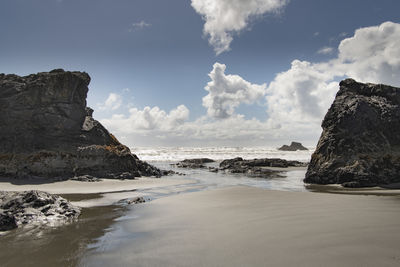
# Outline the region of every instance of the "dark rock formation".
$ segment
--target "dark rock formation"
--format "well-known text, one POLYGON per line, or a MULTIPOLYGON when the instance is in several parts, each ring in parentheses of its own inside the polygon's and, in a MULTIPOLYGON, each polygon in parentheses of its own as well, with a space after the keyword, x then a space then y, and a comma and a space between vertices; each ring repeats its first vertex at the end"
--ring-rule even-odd
POLYGON ((162 176, 170 176, 174 175, 185 176, 186 174, 178 172, 171 170, 161 170, 162 176))
POLYGON ((0 214, 0 231, 6 231, 14 229, 18 227, 17 224, 15 217, 13 215, 2 212, 0 214))
POLYGON ((205 163, 210 163, 214 162, 214 160, 206 158, 197 158, 195 159, 186 159, 177 163, 172 165, 179 168, 205 168, 205 163))
POLYGON ((278 148, 278 150, 285 151, 290 151, 305 150, 309 150, 300 143, 298 142, 291 142, 291 145, 290 146, 286 145, 281 146, 283 147, 278 148))
POLYGON ((123 145, 97 121, 92 118, 93 109, 86 107, 86 98, 90 79, 89 75, 83 72, 71 72, 60 70, 29 75, 24 77, 0 74, 0 176, 11 177, 42 177, 53 178, 58 177, 67 178, 76 176, 89 175, 106 178, 132 178, 140 176, 161 176, 160 170, 138 159, 136 155, 130 153, 129 148, 123 145))
MULTIPOLYGON (((218 171, 223 171, 229 173, 242 173, 252 177, 269 178, 274 176, 278 176, 281 171, 269 169, 267 168, 276 167, 284 168, 291 167, 304 167, 308 165, 302 162, 296 161, 288 161, 283 159, 275 158, 268 158, 247 160, 237 157, 238 158, 224 160, 220 163, 218 171)), ((211 169, 209 170, 214 172, 217 170, 211 169)))
POLYGON ((384 184, 399 183, 400 179, 400 89, 391 86, 359 83, 351 79, 346 79, 340 83, 340 89, 334 101, 322 123, 323 132, 320 138, 316 149, 312 156, 305 179, 305 183, 328 184, 341 184, 345 186, 355 187, 372 186, 384 184))
POLYGON ((7 231, 22 225, 33 224, 58 225, 64 223, 69 222, 77 218, 80 213, 80 209, 74 206, 62 197, 49 194, 44 192, 38 191, 10 192, 0 191, 0 231, 7 231))
POLYGON ((304 162, 286 160, 278 158, 264 158, 260 159, 244 160, 242 158, 238 157, 239 158, 230 159, 222 161, 219 165, 220 169, 229 169, 239 167, 278 167, 282 168, 293 167, 303 167, 307 166, 307 163, 302 163, 304 162))

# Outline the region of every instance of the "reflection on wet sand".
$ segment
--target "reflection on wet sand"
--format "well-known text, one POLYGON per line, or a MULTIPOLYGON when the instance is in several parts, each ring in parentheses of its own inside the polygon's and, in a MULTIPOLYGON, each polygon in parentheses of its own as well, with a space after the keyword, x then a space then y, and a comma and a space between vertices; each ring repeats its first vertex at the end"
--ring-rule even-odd
MULTIPOLYGON (((88 208, 83 209, 79 220, 68 225, 54 228, 25 228, 17 229, 0 236, 0 256, 1 266, 76 266, 83 253, 85 253, 88 244, 95 242, 96 239, 102 236, 114 221, 117 218, 121 216, 126 208, 113 205, 88 208)), ((75 195, 80 199, 97 198, 97 194, 92 195, 75 195)))

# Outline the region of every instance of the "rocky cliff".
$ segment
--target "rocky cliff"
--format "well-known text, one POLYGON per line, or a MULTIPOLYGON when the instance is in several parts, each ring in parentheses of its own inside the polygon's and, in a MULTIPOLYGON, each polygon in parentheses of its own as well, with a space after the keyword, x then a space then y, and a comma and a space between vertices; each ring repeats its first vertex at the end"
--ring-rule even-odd
POLYGON ((64 178, 83 175, 91 175, 106 178, 130 178, 141 176, 160 176, 160 170, 138 159, 136 155, 130 153, 129 148, 123 145, 97 121, 92 118, 93 109, 86 107, 86 100, 90 78, 88 74, 83 72, 70 72, 59 69, 49 72, 45 72, 22 77, 15 75, 0 74, 0 177, 31 177, 64 178))
POLYGON ((351 187, 356 187, 382 185, 400 182, 400 88, 379 84, 367 84, 359 83, 351 79, 346 79, 340 83, 340 89, 322 124, 323 131, 308 168, 305 179, 305 183, 328 184, 340 184, 351 187))

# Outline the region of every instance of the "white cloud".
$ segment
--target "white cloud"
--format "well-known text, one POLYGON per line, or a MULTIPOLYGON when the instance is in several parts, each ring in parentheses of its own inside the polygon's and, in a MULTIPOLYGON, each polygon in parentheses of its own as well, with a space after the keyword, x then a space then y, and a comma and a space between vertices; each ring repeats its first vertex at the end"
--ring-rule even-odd
POLYGON ((141 30, 143 29, 151 26, 151 24, 146 22, 143 20, 141 21, 136 23, 132 23, 129 29, 129 32, 138 31, 136 30, 141 30))
POLYGON ((272 124, 277 124, 282 126, 282 128, 289 128, 293 130, 304 124, 308 125, 310 129, 318 131, 319 126, 323 117, 332 101, 338 89, 338 83, 333 81, 334 75, 330 73, 328 68, 323 65, 315 64, 305 61, 293 60, 291 68, 287 71, 278 74, 268 87, 266 99, 268 108, 267 111, 269 117, 268 121, 272 124))
POLYGON ((400 87, 400 24, 391 22, 385 22, 378 26, 363 28, 359 29, 355 32, 354 36, 343 40, 339 46, 339 56, 337 64, 339 68, 349 76, 357 80, 380 83, 386 83, 400 87))
POLYGON ((233 115, 236 108, 242 103, 251 104, 264 97, 266 88, 266 84, 259 85, 250 83, 237 75, 225 75, 226 65, 218 63, 213 64, 213 70, 209 73, 210 81, 204 89, 209 92, 203 99, 203 106, 207 108, 207 114, 211 117, 220 119, 223 118, 227 118, 233 115))
POLYGON ((385 83, 400 87, 400 24, 389 22, 377 26, 358 29, 353 36, 342 41, 338 48, 338 56, 331 60, 315 63, 306 61, 294 60, 288 70, 278 74, 268 86, 253 84, 236 75, 229 75, 225 74, 226 65, 215 63, 209 75, 211 80, 205 88, 209 94, 203 98, 203 105, 207 108, 208 116, 204 116, 193 121, 188 121, 190 111, 182 105, 167 113, 157 107, 140 110, 134 108, 129 110, 129 115, 115 115, 110 118, 102 121, 110 130, 118 135, 127 136, 125 141, 129 144, 136 145, 139 141, 153 146, 157 141, 164 145, 267 145, 285 142, 292 140, 307 141, 316 144, 321 131, 320 124, 339 87, 337 82, 344 77, 351 77, 361 82, 385 83), (242 115, 235 113, 235 109, 242 103, 255 103, 261 99, 265 101, 267 107, 266 111, 268 118, 264 121, 256 119, 247 119, 242 115))
POLYGON ((192 0, 191 4, 195 11, 201 15, 205 21, 203 31, 209 38, 209 42, 214 48, 217 55, 230 49, 230 44, 233 39, 233 35, 247 28, 251 19, 267 13, 276 13, 290 1, 288 0, 192 0))
POLYGON ((327 55, 333 53, 334 49, 333 47, 323 47, 317 51, 318 54, 322 54, 327 55))
POLYGON ((115 110, 119 108, 122 104, 122 97, 119 95, 115 93, 110 93, 108 97, 103 104, 98 104, 98 108, 101 110, 115 110))
MULTIPOLYGON (((400 24, 387 22, 377 26, 358 29, 353 37, 343 40, 338 47, 339 53, 337 58, 325 62, 315 63, 304 61, 294 60, 290 69, 277 75, 268 87, 266 99, 270 124, 280 124, 283 131, 295 130, 307 123, 309 131, 318 131, 323 117, 331 104, 338 89, 338 79, 348 76, 362 82, 385 83, 397 86, 400 85, 400 40, 400 24)), ((298 131, 299 135, 305 134, 298 131)))
POLYGON ((142 110, 135 108, 130 108, 128 117, 122 114, 117 114, 113 115, 110 119, 104 119, 100 122, 114 131, 124 134, 131 133, 147 131, 151 130, 162 131, 170 131, 175 130, 187 120, 189 116, 189 110, 183 105, 181 105, 176 108, 172 110, 168 113, 156 106, 152 108, 146 107, 142 110))

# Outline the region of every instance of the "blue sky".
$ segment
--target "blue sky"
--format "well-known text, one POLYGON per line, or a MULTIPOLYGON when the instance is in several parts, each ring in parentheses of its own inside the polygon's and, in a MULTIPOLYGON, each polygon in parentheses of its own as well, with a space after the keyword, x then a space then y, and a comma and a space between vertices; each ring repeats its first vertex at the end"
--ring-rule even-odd
POLYGON ((22 75, 59 68, 88 72, 92 78, 87 104, 95 109, 95 117, 101 121, 124 142, 131 146, 172 145, 273 145, 298 140, 312 146, 316 144, 321 130, 319 125, 338 88, 334 83, 345 77, 351 76, 361 81, 381 82, 399 85, 399 50, 393 47, 398 43, 400 1, 396 0, 350 0, 346 1, 316 0, 230 0, 55 0, 3 0, 0 11, 0 73, 14 73, 22 75), (209 39, 213 33, 220 45, 224 34, 233 39, 222 43, 229 48, 222 51, 209 39), (354 57, 347 54, 360 51, 364 53, 354 57), (383 53, 381 57, 373 59, 376 54, 383 53), (364 30, 356 36, 356 29, 364 30), (223 17, 231 13, 233 17, 223 17))

